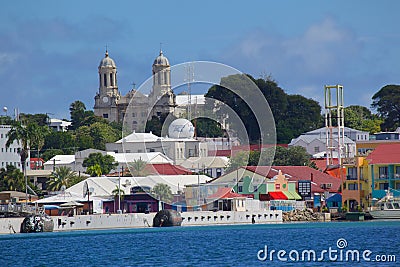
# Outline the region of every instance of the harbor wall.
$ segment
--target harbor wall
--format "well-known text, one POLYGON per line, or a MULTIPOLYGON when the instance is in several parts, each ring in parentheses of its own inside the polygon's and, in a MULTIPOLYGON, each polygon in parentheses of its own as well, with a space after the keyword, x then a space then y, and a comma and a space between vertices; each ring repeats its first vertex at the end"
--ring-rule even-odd
MULTIPOLYGON (((143 228, 152 227, 153 219, 156 213, 142 214, 144 213, 129 213, 125 214, 105 214, 83 215, 77 215, 69 217, 65 216, 52 216, 54 223, 54 231, 92 230, 97 229, 130 228, 143 228)), ((181 215, 183 219, 182 226, 211 225, 247 224, 256 223, 260 224, 273 223, 282 223, 282 211, 277 210, 275 211, 243 212, 233 211, 219 211, 215 212, 209 211, 202 211, 182 212, 181 215)), ((0 234, 19 233, 21 224, 24 218, 0 218, 0 234)))

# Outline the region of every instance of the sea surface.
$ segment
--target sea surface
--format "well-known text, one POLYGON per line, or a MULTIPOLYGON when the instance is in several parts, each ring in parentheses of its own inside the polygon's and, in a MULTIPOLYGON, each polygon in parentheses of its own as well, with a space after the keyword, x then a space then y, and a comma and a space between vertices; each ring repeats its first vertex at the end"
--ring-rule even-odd
POLYGON ((102 230, 23 234, 0 235, 0 266, 147 266, 400 266, 400 221, 366 221, 360 222, 299 223, 259 225, 243 225, 187 227, 130 229, 102 230), (386 259, 386 262, 378 262, 376 256, 380 259, 386 259), (355 250, 359 256, 358 262, 355 250))

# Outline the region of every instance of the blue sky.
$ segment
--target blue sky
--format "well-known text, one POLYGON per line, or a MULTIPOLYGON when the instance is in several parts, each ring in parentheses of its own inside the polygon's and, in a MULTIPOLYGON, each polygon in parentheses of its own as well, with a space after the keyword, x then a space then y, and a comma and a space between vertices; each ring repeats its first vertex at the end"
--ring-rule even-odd
POLYGON ((386 84, 400 84, 400 36, 398 17, 400 2, 395 0, 369 1, 297 1, 154 1, 53 1, 5 1, 0 10, 0 106, 7 106, 10 114, 15 107, 25 113, 52 113, 52 117, 69 118, 69 105, 76 100, 84 101, 88 110, 93 108, 95 95, 98 89, 97 67, 104 55, 106 44, 110 55, 117 64, 119 89, 124 95, 131 87, 132 81, 139 85, 151 76, 151 64, 158 53, 161 42, 165 54, 173 65, 194 60, 206 60, 224 63, 257 78, 263 75, 271 75, 288 94, 300 94, 319 101, 323 100, 323 85, 328 84, 341 84, 345 87, 345 106, 355 104, 370 107, 372 95, 386 84))

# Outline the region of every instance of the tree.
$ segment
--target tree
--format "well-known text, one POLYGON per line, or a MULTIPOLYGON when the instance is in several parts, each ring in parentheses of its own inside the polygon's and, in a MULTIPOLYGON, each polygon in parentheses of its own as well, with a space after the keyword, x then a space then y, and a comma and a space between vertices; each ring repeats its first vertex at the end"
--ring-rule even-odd
POLYGON ((231 157, 228 164, 227 172, 232 171, 242 166, 273 166, 271 165, 280 166, 308 166, 316 168, 315 164, 311 161, 311 157, 303 147, 297 146, 286 148, 279 146, 274 147, 264 148, 262 153, 259 151, 242 151, 238 152, 235 156, 231 157))
POLYGON ((146 161, 145 161, 140 158, 141 159, 136 159, 132 162, 128 163, 128 167, 133 177, 143 177, 148 175, 148 174, 145 170, 146 165, 147 165, 146 161))
MULTIPOLYGON (((232 75, 221 79, 221 85, 215 85, 210 88, 206 95, 206 106, 210 102, 210 98, 218 100, 229 106, 238 115, 245 127, 249 138, 250 143, 259 143, 261 136, 259 126, 250 106, 236 94, 227 88, 231 87, 240 88, 241 94, 250 99, 257 97, 255 91, 254 84, 250 84, 249 79, 254 82, 265 98, 269 105, 275 121, 276 131, 276 138, 278 143, 287 143, 300 134, 320 127, 322 123, 321 108, 317 101, 312 99, 308 99, 300 95, 289 95, 274 81, 268 77, 265 79, 255 79, 249 75, 232 75)), ((228 120, 231 129, 235 129, 235 123, 228 120)), ((224 114, 218 114, 220 118, 224 114)), ((265 136, 267 133, 261 133, 265 136)))
POLYGON ((23 171, 25 174, 26 164, 26 160, 29 156, 29 150, 32 140, 36 138, 35 134, 37 133, 33 132, 32 131, 32 127, 26 127, 22 125, 19 121, 12 121, 14 122, 11 124, 11 128, 7 134, 8 138, 6 144, 6 148, 9 148, 13 142, 17 141, 16 142, 21 145, 22 148, 19 151, 20 159, 23 171))
POLYGON ((249 153, 251 152, 247 151, 239 151, 233 156, 229 159, 228 166, 226 170, 226 172, 230 172, 239 168, 243 166, 247 166, 248 165, 249 153))
POLYGON ((92 177, 97 177, 95 176, 100 177, 102 174, 102 170, 100 165, 99 164, 95 164, 95 165, 87 167, 86 173, 90 175, 92 177))
POLYGON ((110 173, 110 171, 114 169, 119 165, 115 161, 114 157, 110 155, 102 155, 102 153, 92 153, 88 156, 89 157, 84 159, 82 166, 85 167, 89 167, 93 166, 97 164, 101 167, 101 172, 102 174, 106 174, 110 173))
POLYGON ((171 202, 173 199, 172 192, 170 186, 166 184, 162 183, 158 183, 153 187, 152 192, 152 194, 158 199, 161 201, 166 202, 171 202))
POLYGON ((51 174, 50 179, 48 183, 48 189, 50 190, 57 191, 61 190, 61 187, 64 186, 67 188, 73 185, 78 181, 76 173, 70 168, 65 166, 59 166, 61 167, 56 167, 54 172, 51 174))
POLYGON ((384 121, 381 126, 382 129, 387 130, 394 130, 400 126, 400 85, 387 85, 382 88, 372 97, 373 101, 371 107, 377 110, 378 114, 382 117, 384 121))
POLYGON ((80 101, 76 101, 71 104, 69 109, 70 111, 70 115, 72 124, 70 128, 71 130, 75 130, 81 126, 81 124, 85 117, 85 114, 86 108, 84 103, 80 101))
POLYGON ((50 129, 46 126, 40 126, 36 124, 29 124, 28 127, 28 131, 32 134, 31 137, 31 149, 34 150, 34 148, 37 152, 37 156, 38 158, 40 157, 39 155, 41 150, 45 143, 45 137, 50 133, 50 129))
POLYGON ((26 125, 31 124, 35 124, 39 126, 48 126, 49 120, 49 116, 46 114, 29 114, 21 113, 20 115, 19 113, 20 121, 21 121, 26 125))
POLYGON ((43 150, 47 151, 48 150, 55 150, 57 149, 63 151, 61 154, 70 154, 75 153, 75 146, 76 146, 75 142, 74 137, 71 132, 61 132, 51 131, 50 133, 45 136, 43 150))
POLYGON ((224 135, 224 131, 219 123, 215 121, 208 118, 197 118, 192 120, 192 124, 195 126, 196 136, 199 137, 213 137, 211 138, 218 137, 223 137, 224 135))
POLYGON ((4 168, 0 169, 0 191, 20 191, 20 192, 25 190, 25 186, 24 177, 23 173, 13 165, 8 165, 5 170, 4 168))

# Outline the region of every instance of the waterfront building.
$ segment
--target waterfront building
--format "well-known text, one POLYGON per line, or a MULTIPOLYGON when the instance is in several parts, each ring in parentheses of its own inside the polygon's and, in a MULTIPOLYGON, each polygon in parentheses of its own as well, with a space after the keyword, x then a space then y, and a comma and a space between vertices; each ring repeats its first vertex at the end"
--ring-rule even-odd
POLYGON ((119 209, 125 212, 151 212, 158 211, 160 206, 159 201, 149 194, 156 184, 167 184, 170 188, 174 198, 173 202, 180 199, 183 189, 186 185, 209 182, 211 178, 204 175, 151 175, 144 177, 90 177, 79 183, 70 187, 56 195, 36 201, 39 205, 52 204, 58 205, 73 201, 84 203, 83 210, 85 212, 89 211, 89 207, 95 213, 104 213, 115 212, 119 209), (123 198, 120 202, 122 207, 118 207, 118 198, 114 191, 119 188, 122 190, 123 198), (89 191, 89 196, 82 194, 86 185, 89 191))
POLYGON ((358 207, 364 208, 368 207, 371 198, 370 193, 370 185, 368 177, 368 168, 369 170, 368 162, 365 157, 361 156, 356 156, 356 157, 343 160, 343 167, 346 169, 344 177, 340 177, 340 179, 343 179, 342 194, 342 204, 350 211, 357 211, 358 207))
POLYGON ((372 199, 378 199, 382 198, 386 195, 386 191, 393 188, 392 192, 395 197, 400 196, 400 144, 381 144, 365 158, 368 161, 370 178, 370 183, 372 190, 371 195, 372 199))

